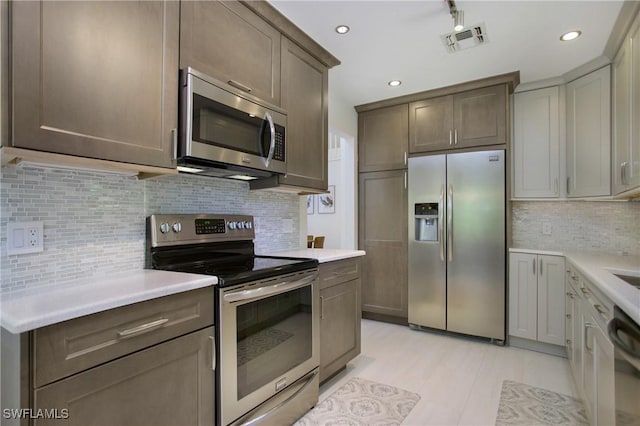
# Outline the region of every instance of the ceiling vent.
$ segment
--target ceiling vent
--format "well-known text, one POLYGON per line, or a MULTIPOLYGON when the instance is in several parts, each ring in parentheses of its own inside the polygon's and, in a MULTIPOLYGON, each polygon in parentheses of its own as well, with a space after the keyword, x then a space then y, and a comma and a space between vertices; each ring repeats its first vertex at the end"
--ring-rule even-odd
POLYGON ((474 47, 488 42, 484 23, 480 23, 469 27, 461 31, 449 33, 441 36, 441 38, 448 52, 452 53, 474 47))

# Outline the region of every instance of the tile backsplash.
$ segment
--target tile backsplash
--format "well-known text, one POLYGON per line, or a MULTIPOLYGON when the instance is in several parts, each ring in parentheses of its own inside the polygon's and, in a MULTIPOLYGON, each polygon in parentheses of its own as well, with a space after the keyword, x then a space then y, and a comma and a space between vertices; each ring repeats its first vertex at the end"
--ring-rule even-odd
POLYGON ((298 248, 300 231, 299 200, 297 195, 265 191, 249 191, 248 184, 244 182, 187 175, 182 175, 146 180, 121 175, 30 166, 19 167, 10 166, 1 168, 0 183, 0 290, 4 293, 27 287, 64 284, 69 282, 126 273, 144 268, 145 250, 145 217, 154 213, 228 213, 254 215, 256 227, 255 251, 284 250, 298 248), (42 253, 7 256, 6 249, 7 237, 6 232, 7 222, 44 221, 44 249, 42 253), (282 219, 288 219, 288 226, 282 226, 282 219))
POLYGON ((640 256, 640 202, 568 201, 512 201, 512 247, 548 250, 563 250, 603 252, 640 256), (551 235, 542 235, 543 224, 547 224, 551 230, 551 235))

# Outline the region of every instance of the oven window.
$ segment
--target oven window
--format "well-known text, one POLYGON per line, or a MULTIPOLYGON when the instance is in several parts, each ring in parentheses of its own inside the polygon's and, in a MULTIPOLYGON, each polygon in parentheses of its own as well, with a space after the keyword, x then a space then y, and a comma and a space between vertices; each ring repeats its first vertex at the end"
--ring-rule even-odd
POLYGON ((193 98, 192 137, 194 141, 227 148, 263 157, 267 157, 270 135, 267 122, 262 117, 254 116, 211 100, 194 93, 193 98))
POLYGON ((311 358, 312 354, 312 308, 311 285, 246 304, 237 307, 237 378, 238 400, 279 377, 294 367, 311 358))

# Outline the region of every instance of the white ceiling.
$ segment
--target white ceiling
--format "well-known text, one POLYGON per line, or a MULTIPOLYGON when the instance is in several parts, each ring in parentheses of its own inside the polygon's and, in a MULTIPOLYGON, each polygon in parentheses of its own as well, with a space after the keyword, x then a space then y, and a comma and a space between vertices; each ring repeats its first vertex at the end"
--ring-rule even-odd
POLYGON ((485 22, 488 40, 486 44, 451 54, 447 52, 439 36, 453 30, 453 22, 445 0, 408 1, 270 0, 276 8, 343 63, 330 71, 330 90, 339 94, 348 105, 357 105, 518 70, 522 84, 557 77, 602 55, 609 36, 622 6, 622 1, 501 1, 461 0, 456 2, 458 9, 464 10, 464 19, 466 26, 485 22), (563 32, 580 28, 583 36, 571 42, 562 42, 558 39, 563 32), (340 24, 350 25, 351 31, 345 35, 338 35, 333 29, 340 24), (393 79, 400 79, 403 85, 393 88, 386 83, 393 79))

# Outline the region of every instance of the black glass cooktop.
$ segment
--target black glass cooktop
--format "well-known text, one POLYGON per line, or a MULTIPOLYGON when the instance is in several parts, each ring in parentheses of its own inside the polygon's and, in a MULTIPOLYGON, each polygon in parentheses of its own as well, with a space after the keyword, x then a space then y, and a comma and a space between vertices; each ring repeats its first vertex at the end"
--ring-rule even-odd
POLYGON ((318 263, 315 259, 288 258, 273 256, 253 256, 253 244, 224 243, 226 244, 184 246, 152 250, 152 268, 157 269, 218 276, 218 285, 224 287, 277 276, 317 267, 318 263))

